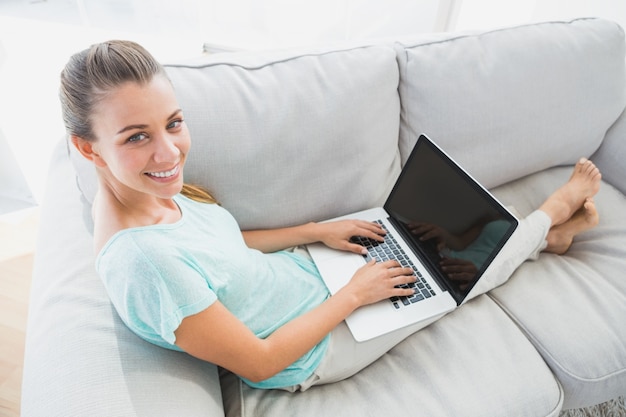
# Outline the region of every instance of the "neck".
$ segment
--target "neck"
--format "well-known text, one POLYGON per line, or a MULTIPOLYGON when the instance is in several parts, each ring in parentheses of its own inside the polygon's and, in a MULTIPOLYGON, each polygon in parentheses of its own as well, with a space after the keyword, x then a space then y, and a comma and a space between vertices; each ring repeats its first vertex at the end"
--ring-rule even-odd
POLYGON ((106 210, 107 216, 112 215, 116 217, 121 228, 130 227, 143 226, 164 223, 172 223, 176 221, 180 218, 180 211, 172 197, 160 197, 153 195, 130 189, 117 183, 113 183, 100 175, 98 197, 100 206, 106 210))
POLYGON ((182 215, 177 205, 171 197, 163 198, 133 190, 112 183, 99 175, 99 188, 93 205, 94 235, 94 249, 98 254, 109 239, 118 232, 130 228, 162 224, 170 224, 180 220, 182 215))

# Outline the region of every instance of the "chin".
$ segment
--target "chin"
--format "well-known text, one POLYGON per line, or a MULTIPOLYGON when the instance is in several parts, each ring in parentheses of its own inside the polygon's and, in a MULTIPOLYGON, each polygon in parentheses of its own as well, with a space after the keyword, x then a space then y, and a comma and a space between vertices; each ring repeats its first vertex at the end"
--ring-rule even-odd
POLYGON ((162 190, 164 195, 163 197, 166 198, 171 198, 177 195, 182 191, 183 185, 184 184, 180 183, 167 188, 166 190, 162 190))

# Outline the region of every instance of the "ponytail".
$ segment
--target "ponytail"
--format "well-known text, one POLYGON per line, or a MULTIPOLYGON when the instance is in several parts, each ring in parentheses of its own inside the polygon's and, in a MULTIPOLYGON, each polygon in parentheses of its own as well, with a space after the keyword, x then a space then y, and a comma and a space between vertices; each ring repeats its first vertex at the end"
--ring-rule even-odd
POLYGON ((202 186, 189 184, 184 184, 180 194, 197 202, 209 204, 219 204, 217 200, 204 188, 202 186))

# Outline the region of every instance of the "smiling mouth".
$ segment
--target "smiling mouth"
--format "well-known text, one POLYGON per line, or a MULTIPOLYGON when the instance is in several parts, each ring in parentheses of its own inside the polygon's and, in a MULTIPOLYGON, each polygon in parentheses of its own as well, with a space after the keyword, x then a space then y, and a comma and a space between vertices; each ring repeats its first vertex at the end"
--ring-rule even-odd
POLYGON ((145 174, 149 176, 161 179, 166 179, 174 176, 177 175, 180 169, 180 165, 176 165, 173 169, 167 171, 153 172, 149 172, 145 174))

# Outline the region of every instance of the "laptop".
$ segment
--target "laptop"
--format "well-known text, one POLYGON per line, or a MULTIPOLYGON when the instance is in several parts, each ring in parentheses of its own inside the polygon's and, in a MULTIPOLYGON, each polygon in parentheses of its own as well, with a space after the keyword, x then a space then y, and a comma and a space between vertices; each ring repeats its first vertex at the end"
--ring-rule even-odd
POLYGON ((356 341, 365 341, 407 326, 425 327, 459 306, 466 298, 518 225, 516 217, 429 138, 422 134, 418 139, 405 165, 383 207, 374 208, 328 220, 357 219, 377 222, 388 231, 383 244, 356 236, 351 239, 368 248, 368 256, 331 249, 320 243, 310 244, 307 248, 330 293, 334 294, 346 284, 358 269, 374 257, 378 261, 397 259, 403 266, 412 267, 417 278, 413 296, 387 299, 359 308, 345 320, 356 341))

